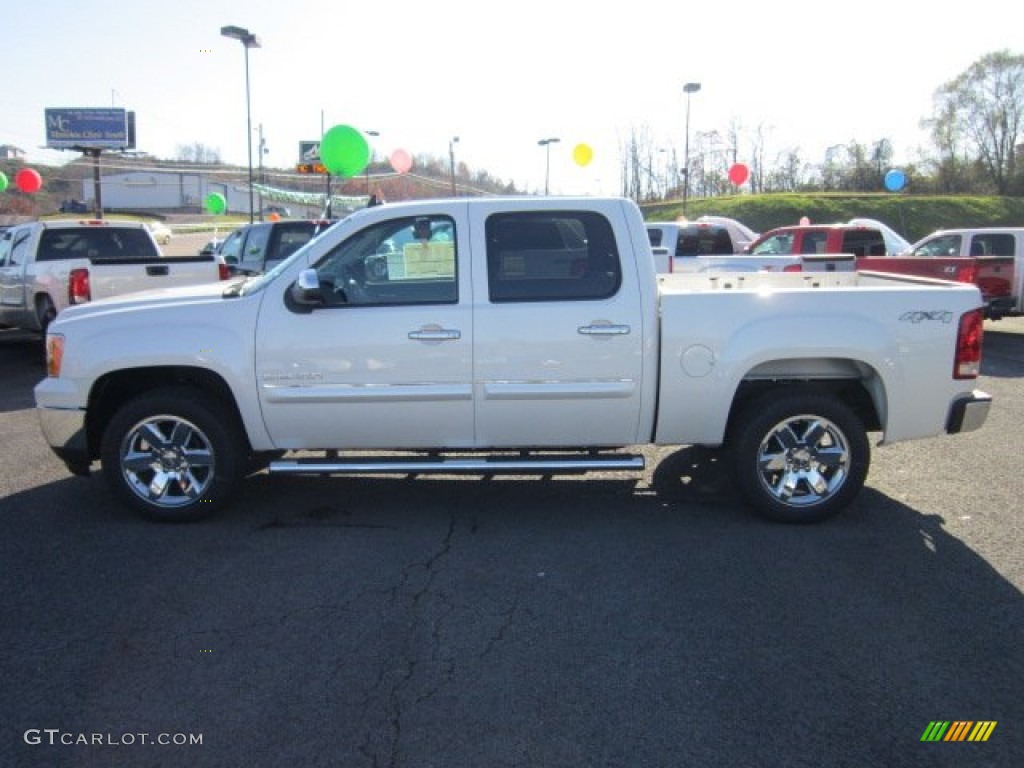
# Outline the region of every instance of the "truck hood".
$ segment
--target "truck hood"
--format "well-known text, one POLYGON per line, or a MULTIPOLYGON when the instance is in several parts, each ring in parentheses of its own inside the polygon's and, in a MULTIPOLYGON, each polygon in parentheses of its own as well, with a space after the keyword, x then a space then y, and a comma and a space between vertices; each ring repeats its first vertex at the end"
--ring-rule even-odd
POLYGON ((55 323, 76 320, 92 316, 128 312, 165 307, 217 303, 228 301, 237 301, 238 297, 224 297, 225 291, 234 284, 244 282, 243 277, 232 280, 149 290, 107 298, 69 307, 60 313, 55 323))

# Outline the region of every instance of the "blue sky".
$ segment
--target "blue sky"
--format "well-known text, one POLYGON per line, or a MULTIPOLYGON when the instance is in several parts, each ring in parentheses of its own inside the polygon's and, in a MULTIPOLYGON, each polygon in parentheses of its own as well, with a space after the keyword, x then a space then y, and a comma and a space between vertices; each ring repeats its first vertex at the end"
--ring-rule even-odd
POLYGON ((647 132, 656 146, 683 152, 687 81, 703 84, 691 102, 691 150, 697 131, 727 130, 731 123, 765 131, 767 156, 798 147, 806 160, 820 162, 828 145, 892 139, 898 159, 910 159, 925 140, 918 123, 930 113, 933 91, 993 50, 1024 53, 1019 12, 1002 0, 925 6, 873 0, 841 5, 790 0, 704 4, 640 0, 604 4, 574 0, 521 0, 507 4, 444 0, 379 0, 366 4, 296 0, 202 1, 41 0, 4 4, 4 57, 0 141, 26 149, 30 162, 53 163, 75 155, 38 149, 45 143, 45 107, 122 107, 136 111, 139 148, 166 158, 180 145, 198 142, 219 150, 225 162, 246 163, 245 80, 243 46, 218 32, 225 25, 243 26, 258 35, 263 47, 249 51, 253 126, 263 125, 268 165, 287 168, 297 162, 298 144, 339 123, 381 134, 370 142, 378 159, 398 148, 447 159, 449 139, 457 134, 456 159, 533 192, 543 189, 546 157, 537 140, 554 136, 562 140, 551 148, 551 192, 562 194, 615 193, 619 187, 620 148, 632 129, 647 132), (583 167, 573 161, 572 148, 581 142, 593 148, 594 161, 583 167))

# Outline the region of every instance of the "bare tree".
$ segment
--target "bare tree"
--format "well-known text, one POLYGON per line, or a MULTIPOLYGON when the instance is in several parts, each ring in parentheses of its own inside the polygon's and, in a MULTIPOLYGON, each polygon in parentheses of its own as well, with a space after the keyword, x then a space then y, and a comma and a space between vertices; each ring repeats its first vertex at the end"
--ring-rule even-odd
MULTIPOLYGON (((943 160, 955 167, 957 152, 962 141, 965 150, 979 161, 991 187, 998 194, 1007 194, 1017 178, 1017 160, 1015 150, 1024 127, 1024 55, 1014 55, 1005 50, 985 55, 960 75, 939 88, 934 97, 935 108, 932 117, 926 123, 943 160)), ((965 155, 964 166, 970 163, 965 155)))
POLYGON ((221 164, 221 158, 219 149, 212 148, 200 142, 194 142, 187 145, 182 144, 177 146, 175 159, 181 162, 200 164, 221 164))

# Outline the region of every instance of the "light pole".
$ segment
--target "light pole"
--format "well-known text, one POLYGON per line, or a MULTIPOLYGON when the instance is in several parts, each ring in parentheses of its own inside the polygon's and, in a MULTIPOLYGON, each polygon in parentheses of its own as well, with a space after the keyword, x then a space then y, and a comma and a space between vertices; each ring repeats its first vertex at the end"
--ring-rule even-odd
POLYGON ((545 184, 545 195, 546 197, 549 193, 550 161, 550 145, 553 143, 558 143, 561 139, 556 137, 550 137, 538 141, 538 146, 544 146, 546 150, 546 161, 545 184))
POLYGON ((258 180, 261 185, 259 196, 260 220, 263 221, 263 209, 262 188, 265 184, 263 168, 263 155, 268 152, 263 133, 263 126, 261 122, 258 127, 258 134, 259 138, 258 147, 258 172, 257 176, 258 180))
POLYGON ((250 223, 254 223, 253 178, 252 149, 252 135, 248 52, 250 48, 257 48, 261 47, 259 40, 256 36, 245 29, 237 26, 222 26, 221 31, 222 36, 238 40, 243 44, 245 61, 247 128, 248 158, 248 175, 249 191, 250 223))
MULTIPOLYGON (((365 170, 366 192, 369 197, 370 194, 370 189, 369 170, 370 164, 373 160, 373 150, 371 145, 370 150, 370 157, 365 170)), ((374 130, 367 130, 365 132, 367 136, 375 137, 379 137, 379 132, 374 130)))
POLYGON ((459 142, 459 136, 453 136, 449 142, 450 164, 451 187, 452 197, 457 196, 455 163, 454 148, 454 144, 459 142))
POLYGON ((683 89, 687 97, 684 157, 684 165, 683 214, 686 214, 689 186, 690 171, 689 164, 689 134, 690 112, 690 98, 692 94, 700 91, 701 87, 700 83, 693 82, 685 83, 683 89))

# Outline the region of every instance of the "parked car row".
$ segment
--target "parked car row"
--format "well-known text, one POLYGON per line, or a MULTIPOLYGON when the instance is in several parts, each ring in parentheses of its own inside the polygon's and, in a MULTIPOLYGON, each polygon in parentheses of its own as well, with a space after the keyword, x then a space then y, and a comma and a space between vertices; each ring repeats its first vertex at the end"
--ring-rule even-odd
POLYGON ((734 219, 705 216, 691 222, 645 222, 658 272, 798 270, 827 270, 850 269, 880 271, 977 284, 981 293, 988 319, 1024 314, 1024 228, 969 228, 938 231, 912 244, 887 225, 874 219, 856 218, 844 223, 781 226, 756 235, 734 219))

